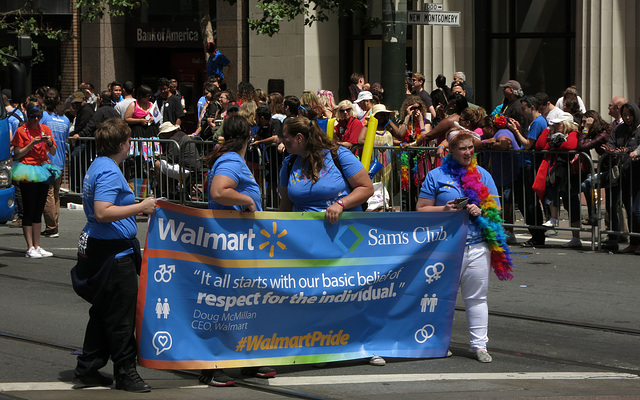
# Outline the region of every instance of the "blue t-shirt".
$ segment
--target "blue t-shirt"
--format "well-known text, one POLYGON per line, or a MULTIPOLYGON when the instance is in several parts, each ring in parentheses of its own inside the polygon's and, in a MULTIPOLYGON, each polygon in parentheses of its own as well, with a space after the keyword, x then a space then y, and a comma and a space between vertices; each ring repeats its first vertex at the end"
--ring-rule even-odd
MULTIPOLYGON (((260 187, 256 182, 254 177, 243 158, 237 152, 227 152, 220 156, 216 161, 207 175, 209 187, 211 187, 213 179, 215 175, 222 175, 230 178, 237 183, 235 190, 240 193, 250 196, 254 201, 257 211, 262 211, 260 187)), ((209 195, 208 208, 216 210, 235 210, 242 211, 245 206, 241 205, 228 206, 217 203, 209 195)))
MULTIPOLYGON (((206 98, 207 97, 203 96, 198 100, 197 105, 197 115, 198 119, 200 119, 202 112, 202 110, 206 102, 206 98)), ((201 120, 197 121, 200 122, 200 121, 201 120)))
POLYGON ((64 170, 65 163, 66 143, 69 136, 70 124, 69 119, 63 115, 61 116, 44 110, 40 123, 48 126, 51 130, 57 146, 56 155, 49 155, 51 163, 64 170))
MULTIPOLYGON (((444 206, 448 201, 453 200, 459 197, 465 197, 463 190, 458 186, 453 177, 449 174, 445 174, 441 166, 428 173, 421 188, 419 197, 427 199, 436 199, 435 206, 444 206)), ((488 171, 479 166, 477 168, 481 175, 482 182, 489 190, 490 194, 494 195, 497 204, 500 205, 497 189, 494 181, 488 171)), ((476 228, 471 219, 469 219, 466 245, 471 245, 479 243, 483 241, 480 231, 476 228)))
POLYGON ((87 221, 84 230, 90 237, 98 239, 131 239, 135 237, 137 232, 137 226, 134 216, 112 222, 100 222, 96 221, 94 210, 94 201, 104 201, 119 206, 135 204, 135 197, 120 169, 112 159, 108 157, 100 156, 93 161, 84 178, 83 187, 83 206, 87 221))
POLYGON ((227 66, 231 62, 228 58, 218 51, 216 50, 214 54, 209 56, 206 65, 207 77, 211 77, 212 75, 216 74, 222 79, 224 79, 223 71, 223 67, 227 66))
MULTIPOLYGON (((491 174, 497 187, 510 187, 513 182, 513 177, 517 176, 520 166, 520 153, 517 153, 510 151, 499 151, 487 152, 491 157, 491 174)), ((504 128, 497 131, 493 138, 498 139, 504 137, 508 138, 511 142, 513 149, 518 149, 518 143, 514 135, 509 129, 504 128)))
POLYGON ((20 110, 15 108, 12 110, 7 112, 7 114, 11 113, 11 115, 8 120, 10 125, 11 131, 14 135, 20 125, 20 124, 26 121, 26 117, 24 113, 20 110), (14 112, 15 109, 15 114, 14 112))
MULTIPOLYGON (((540 135, 547 127, 547 121, 541 114, 532 121, 529 127, 527 138, 536 141, 540 135)), ((524 166, 533 166, 534 154, 524 153, 524 166)), ((532 148, 535 149, 535 146, 532 148)))
MULTIPOLYGON (((351 191, 350 186, 334 163, 329 150, 324 150, 324 167, 320 172, 318 181, 314 183, 303 175, 301 164, 302 157, 297 156, 292 166, 290 175, 287 177, 289 159, 294 155, 290 155, 284 160, 280 173, 280 186, 286 184, 289 198, 293 204, 293 211, 306 212, 319 212, 324 211, 338 200, 348 195, 351 191)), ((347 149, 339 146, 337 153, 345 178, 350 178, 364 168, 361 162, 347 149)), ((359 205, 346 211, 363 211, 359 205)))

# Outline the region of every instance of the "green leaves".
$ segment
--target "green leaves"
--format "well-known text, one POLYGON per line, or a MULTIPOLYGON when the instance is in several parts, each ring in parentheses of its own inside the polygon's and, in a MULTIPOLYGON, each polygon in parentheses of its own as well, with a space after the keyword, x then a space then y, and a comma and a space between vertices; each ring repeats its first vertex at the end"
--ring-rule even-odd
POLYGON ((257 33, 272 36, 280 31, 280 22, 284 20, 290 21, 299 16, 303 16, 304 20, 304 25, 310 26, 315 22, 323 22, 328 20, 331 14, 335 16, 360 15, 366 15, 366 10, 368 7, 367 1, 363 0, 286 0, 282 1, 270 0, 262 0, 255 6, 263 11, 263 16, 259 19, 248 19, 249 27, 257 33))

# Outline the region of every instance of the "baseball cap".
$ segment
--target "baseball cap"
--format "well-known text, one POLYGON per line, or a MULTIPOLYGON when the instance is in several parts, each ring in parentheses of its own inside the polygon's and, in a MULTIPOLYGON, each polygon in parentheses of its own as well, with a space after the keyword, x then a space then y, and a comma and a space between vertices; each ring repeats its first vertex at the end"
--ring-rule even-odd
POLYGON ((237 102, 233 101, 229 103, 227 107, 227 112, 235 112, 239 111, 239 106, 237 102))
POLYGON ((360 101, 367 100, 372 100, 373 98, 371 92, 367 91, 361 91, 358 95, 357 99, 356 99, 355 103, 359 103, 360 101))
POLYGON ((567 112, 562 112, 559 114, 554 118, 549 121, 552 124, 560 123, 564 121, 574 122, 574 118, 573 115, 567 112))
POLYGON ((499 85, 499 86, 504 88, 506 87, 514 89, 521 89, 521 86, 519 82, 515 80, 508 80, 508 81, 504 83, 499 85))
POLYGON ((72 96, 73 96, 71 103, 77 103, 81 102, 85 100, 84 93, 81 91, 75 91, 72 96))
POLYGON ((6 89, 2 89, 2 94, 4 94, 10 102, 11 100, 12 102, 12 93, 11 89, 5 88, 6 89))

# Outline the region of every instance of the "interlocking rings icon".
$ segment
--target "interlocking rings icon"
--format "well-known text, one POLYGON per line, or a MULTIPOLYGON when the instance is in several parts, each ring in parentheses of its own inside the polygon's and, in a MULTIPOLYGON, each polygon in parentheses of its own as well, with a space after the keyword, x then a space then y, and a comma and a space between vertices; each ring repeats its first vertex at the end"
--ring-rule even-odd
POLYGON ((416 341, 419 343, 423 343, 427 341, 428 339, 434 335, 435 331, 435 327, 430 324, 428 324, 417 330, 414 336, 416 341), (431 332, 429 334, 429 330, 430 328, 431 332))
POLYGON ((154 273, 154 278, 156 282, 162 282, 167 283, 171 280, 172 276, 172 273, 175 273, 175 265, 170 265, 168 266, 164 264, 162 264, 158 266, 158 270, 154 273))
POLYGON ((426 282, 430 284, 431 283, 435 280, 437 280, 442 276, 440 275, 444 272, 445 266, 442 262, 439 262, 432 265, 427 266, 425 269, 425 274, 427 278, 426 282))

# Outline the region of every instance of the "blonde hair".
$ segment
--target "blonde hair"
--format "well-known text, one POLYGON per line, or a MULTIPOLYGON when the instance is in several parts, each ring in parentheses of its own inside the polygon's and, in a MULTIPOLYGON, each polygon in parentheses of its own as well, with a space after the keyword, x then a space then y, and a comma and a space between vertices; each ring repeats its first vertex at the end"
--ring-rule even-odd
POLYGON ((242 103, 239 109, 239 115, 246 118, 250 125, 256 125, 256 119, 255 119, 257 107, 256 103, 253 101, 246 101, 242 103))
POLYGON ((357 118, 357 114, 356 113, 355 108, 350 100, 343 100, 335 107, 335 111, 334 113, 338 119, 339 118, 341 117, 341 112, 340 114, 339 110, 344 107, 347 106, 351 108, 350 117, 357 118))

